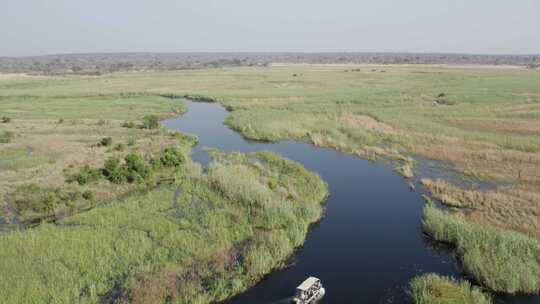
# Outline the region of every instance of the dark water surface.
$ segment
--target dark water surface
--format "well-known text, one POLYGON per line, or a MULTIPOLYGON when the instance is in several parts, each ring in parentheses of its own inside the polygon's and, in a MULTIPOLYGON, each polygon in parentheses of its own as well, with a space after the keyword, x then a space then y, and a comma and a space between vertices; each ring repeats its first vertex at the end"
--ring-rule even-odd
MULTIPOLYGON (((392 167, 381 163, 375 163, 329 149, 317 148, 309 144, 293 142, 267 143, 249 142, 222 124, 228 114, 219 104, 187 102, 189 112, 182 117, 165 121, 166 127, 199 136, 199 145, 193 149, 193 159, 205 165, 210 161, 202 147, 217 148, 226 151, 250 152, 268 150, 301 163, 308 169, 319 173, 329 186, 330 196, 327 202, 324 217, 320 223, 316 224, 308 235, 304 246, 297 251, 287 268, 273 272, 254 287, 228 302, 232 304, 241 303, 288 303, 297 285, 310 275, 320 278, 326 290, 325 303, 409 303, 406 291, 409 281, 416 275, 427 272, 434 272, 459 278, 463 275, 450 251, 433 244, 423 236, 421 229, 421 219, 423 203, 421 188, 418 179, 412 180, 416 185, 417 192, 411 192, 403 178, 394 172, 392 167)), ((540 303, 540 297, 498 298, 496 303, 540 303)))

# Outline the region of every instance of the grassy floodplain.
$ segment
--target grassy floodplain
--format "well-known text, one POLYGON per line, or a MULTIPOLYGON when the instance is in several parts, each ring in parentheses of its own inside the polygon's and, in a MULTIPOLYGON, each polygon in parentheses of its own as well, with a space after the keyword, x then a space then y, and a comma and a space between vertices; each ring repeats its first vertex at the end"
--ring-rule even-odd
MULTIPOLYGON (((178 101, 167 97, 193 95, 220 102, 233 111, 226 124, 249 138, 273 141, 284 139, 306 140, 318 145, 369 158, 390 158, 402 162, 395 170, 406 176, 414 175, 414 161, 411 156, 417 155, 446 162, 464 174, 501 184, 496 188, 481 192, 438 181, 423 181, 426 188, 446 205, 453 207, 459 216, 426 210, 425 222, 437 214, 442 224, 434 231, 425 223, 425 230, 437 239, 454 243, 465 265, 480 283, 494 290, 513 293, 538 292, 537 282, 539 261, 529 257, 540 235, 540 71, 514 67, 477 66, 367 65, 276 65, 268 67, 192 70, 173 72, 143 72, 117 73, 103 76, 35 77, 17 75, 0 79, 0 117, 10 117, 10 122, 0 123, 0 176, 0 185, 5 216, 13 218, 10 196, 14 189, 29 181, 50 187, 67 187, 63 170, 70 165, 77 169, 88 163, 99 168, 109 155, 123 156, 126 152, 93 145, 104 137, 112 137, 114 143, 127 143, 135 137, 135 147, 150 156, 176 140, 156 130, 122 128, 125 120, 139 123, 146 113, 168 116, 178 111, 178 101), (471 263, 479 268, 468 268, 465 256, 477 256, 476 248, 452 236, 458 230, 468 234, 480 248, 495 248, 500 240, 524 238, 528 246, 515 246, 510 256, 505 250, 493 251, 492 259, 479 259, 471 263), (507 268, 523 258, 531 267, 530 278, 512 278, 511 282, 498 280, 507 268), (489 231, 495 237, 476 237, 489 231), (501 263, 485 272, 496 260, 501 263), (461 206, 469 210, 460 213, 461 206)), ((110 199, 105 193, 117 195, 131 191, 120 186, 99 182, 80 189, 94 191, 99 201, 110 199)))

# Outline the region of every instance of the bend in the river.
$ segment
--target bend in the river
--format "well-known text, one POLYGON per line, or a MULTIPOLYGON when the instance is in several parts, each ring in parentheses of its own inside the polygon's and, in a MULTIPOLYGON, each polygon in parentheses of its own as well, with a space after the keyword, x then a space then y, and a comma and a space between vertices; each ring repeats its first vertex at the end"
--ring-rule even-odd
MULTIPOLYGON (((164 121, 167 128, 199 136, 199 144, 193 150, 193 159, 204 165, 208 164, 209 158, 203 147, 217 148, 226 151, 250 152, 264 150, 269 150, 301 163, 308 169, 319 173, 329 186, 330 195, 323 220, 311 230, 303 247, 296 252, 289 267, 273 272, 252 288, 227 303, 287 303, 298 284, 310 275, 320 277, 327 291, 324 303, 403 303, 409 301, 405 290, 413 277, 421 273, 430 272, 461 278, 462 274, 451 252, 432 243, 424 237, 421 228, 421 217, 424 204, 418 178, 413 179, 417 192, 410 191, 406 182, 388 165, 368 161, 330 149, 318 148, 306 143, 291 142, 267 143, 249 142, 222 124, 229 114, 218 104, 187 101, 189 111, 181 117, 164 121)), ((498 297, 495 303, 540 303, 540 296, 530 297, 498 297)))

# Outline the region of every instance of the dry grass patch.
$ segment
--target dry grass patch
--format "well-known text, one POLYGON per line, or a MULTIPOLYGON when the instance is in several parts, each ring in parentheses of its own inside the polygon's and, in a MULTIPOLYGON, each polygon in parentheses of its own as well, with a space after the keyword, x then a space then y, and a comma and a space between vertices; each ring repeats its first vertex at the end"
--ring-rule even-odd
POLYGON ((474 131, 520 136, 540 136, 540 123, 534 119, 514 119, 492 118, 454 118, 444 118, 439 121, 443 123, 458 128, 469 131, 474 131))
POLYGON ((422 184, 432 195, 446 205, 451 207, 472 209, 472 211, 465 213, 465 217, 470 220, 481 224, 499 227, 516 231, 535 236, 540 237, 540 193, 530 191, 522 186, 500 187, 496 189, 485 191, 466 190, 442 180, 435 181, 423 179, 422 184))
POLYGON ((395 134, 398 132, 390 126, 377 120, 370 116, 364 115, 360 115, 349 113, 343 113, 337 118, 338 122, 342 123, 354 128, 359 128, 367 130, 378 133, 387 134, 395 134))

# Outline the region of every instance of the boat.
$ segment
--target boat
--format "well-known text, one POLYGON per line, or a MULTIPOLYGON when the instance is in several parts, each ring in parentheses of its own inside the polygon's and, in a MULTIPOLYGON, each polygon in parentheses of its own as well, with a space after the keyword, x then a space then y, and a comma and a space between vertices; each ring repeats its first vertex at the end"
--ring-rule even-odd
POLYGON ((296 293, 293 299, 293 303, 298 304, 311 304, 319 302, 323 297, 325 293, 325 290, 322 285, 320 280, 315 277, 309 277, 296 288, 296 293))

